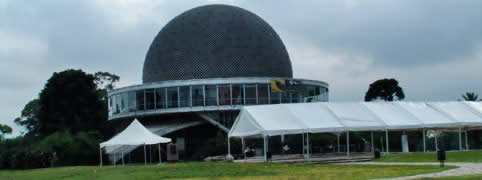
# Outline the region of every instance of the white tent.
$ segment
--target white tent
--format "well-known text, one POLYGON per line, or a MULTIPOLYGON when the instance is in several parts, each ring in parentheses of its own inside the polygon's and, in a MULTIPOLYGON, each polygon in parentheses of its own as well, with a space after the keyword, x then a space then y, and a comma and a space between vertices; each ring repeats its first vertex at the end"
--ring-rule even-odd
MULTIPOLYGON (((154 144, 167 143, 171 142, 172 139, 159 136, 151 132, 147 129, 135 118, 128 127, 124 130, 113 137, 109 140, 101 143, 100 148, 116 147, 120 147, 124 145, 135 146, 144 145, 144 151, 145 151, 145 145, 150 145, 154 144)), ((145 154, 145 160, 147 163, 146 156, 146 152, 143 153, 145 154)), ((101 154, 101 166, 102 164, 102 151, 101 154)), ((160 155, 160 146, 159 148, 159 153, 160 155)), ((159 157, 161 162, 161 158, 159 155, 159 157)))
MULTIPOLYGON (((464 102, 460 101, 458 102, 356 102, 346 102, 336 103, 332 102, 312 103, 285 104, 269 105, 244 106, 241 111, 228 134, 228 138, 233 137, 239 137, 260 136, 264 137, 280 135, 309 133, 332 132, 367 131, 385 131, 388 136, 388 130, 393 130, 449 128, 459 128, 459 136, 462 128, 482 127, 482 102, 464 102)), ((387 138, 387 152, 388 150, 388 138, 387 138)))

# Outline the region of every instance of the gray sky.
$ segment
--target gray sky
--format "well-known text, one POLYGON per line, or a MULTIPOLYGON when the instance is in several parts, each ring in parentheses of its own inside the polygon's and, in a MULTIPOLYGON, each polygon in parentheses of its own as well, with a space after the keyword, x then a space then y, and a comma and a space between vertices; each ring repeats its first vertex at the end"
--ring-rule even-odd
POLYGON ((148 47, 159 30, 170 20, 182 12, 201 5, 210 4, 231 4, 248 10, 258 15, 268 22, 279 34, 289 52, 295 77, 321 80, 330 83, 330 101, 362 101, 369 84, 378 79, 385 78, 396 78, 404 89, 408 101, 444 101, 460 99, 461 94, 468 91, 475 92, 482 96, 482 1, 478 0, 453 1, 449 0, 406 0, 388 1, 384 0, 282 1, 267 0, 263 1, 226 1, 204 0, 189 1, 143 0, 93 0, 71 1, 0 0, 0 123, 12 126, 17 135, 20 129, 12 123, 28 101, 37 97, 45 82, 53 73, 70 68, 81 69, 88 72, 107 71, 120 75, 121 79, 118 87, 141 83, 143 63, 148 47))

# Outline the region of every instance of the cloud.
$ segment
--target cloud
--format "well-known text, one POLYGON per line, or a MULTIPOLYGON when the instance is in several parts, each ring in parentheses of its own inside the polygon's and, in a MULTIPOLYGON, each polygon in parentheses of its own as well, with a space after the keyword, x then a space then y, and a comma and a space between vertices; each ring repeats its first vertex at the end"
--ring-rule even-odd
POLYGON ((369 84, 378 79, 389 77, 397 78, 404 88, 408 100, 458 100, 461 94, 467 91, 482 93, 480 70, 482 66, 482 12, 482 1, 477 0, 457 1, 440 0, 426 1, 409 0, 397 1, 386 1, 382 0, 364 1, 345 0, 341 1, 328 0, 324 1, 233 1, 211 0, 188 1, 146 0, 134 0, 36 1, 8 0, 0 2, 0 85, 0 100, 0 123, 11 123, 17 117, 25 104, 36 96, 52 73, 70 68, 81 69, 90 73, 98 71, 108 71, 121 76, 120 87, 141 83, 143 62, 149 46, 153 39, 163 26, 176 16, 185 11, 198 6, 215 3, 230 4, 244 8, 258 15, 265 20, 278 32, 289 52, 292 61, 295 77, 321 80, 330 84, 330 101, 362 101, 369 84))

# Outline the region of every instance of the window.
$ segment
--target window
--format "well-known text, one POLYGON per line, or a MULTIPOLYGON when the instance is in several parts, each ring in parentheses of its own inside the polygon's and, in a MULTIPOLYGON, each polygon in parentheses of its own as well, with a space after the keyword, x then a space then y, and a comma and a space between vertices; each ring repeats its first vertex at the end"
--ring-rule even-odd
POLYGON ((192 106, 204 106, 204 99, 203 86, 192 86, 192 106))
POLYGON ((167 88, 167 94, 168 104, 168 108, 175 108, 179 107, 178 104, 178 100, 177 87, 171 87, 167 88))
POLYGON ((157 92, 155 93, 156 103, 156 109, 162 109, 166 108, 166 97, 165 88, 159 88, 154 90, 157 92))
POLYGON ((150 110, 155 109, 155 104, 154 89, 147 89, 145 90, 146 98, 146 106, 147 110, 150 110))
POLYGON ((120 95, 121 99, 121 104, 120 108, 121 106, 120 112, 123 113, 128 112, 128 95, 127 93, 123 93, 120 95))
POLYGON ((244 99, 243 86, 238 84, 239 85, 234 84, 233 86, 232 84, 232 104, 235 105, 240 105, 244 104, 244 99))
POLYGON ((219 105, 231 105, 231 94, 230 85, 220 85, 218 86, 219 98, 219 105))
POLYGON ((132 91, 128 92, 128 111, 131 112, 135 112, 136 110, 136 93, 135 91, 132 91))
POLYGON ((281 96, 280 92, 271 92, 270 97, 271 104, 280 104, 280 96, 281 96))
POLYGON ((268 95, 269 91, 268 86, 267 84, 258 84, 258 104, 269 104, 269 99, 268 95))
POLYGON ((302 96, 301 91, 291 91, 293 92, 289 92, 292 104, 293 103, 297 103, 302 102, 302 98, 303 100, 302 96))
POLYGON ((183 87, 179 87, 179 93, 180 103, 180 107, 189 107, 191 106, 190 101, 191 97, 190 96, 190 87, 188 86, 181 86, 183 87))
POLYGON ((245 84, 245 88, 246 104, 248 105, 257 104, 256 95, 257 97, 256 90, 256 85, 254 84, 247 84, 246 86, 245 84))
POLYGON ((281 92, 281 103, 290 103, 291 101, 291 99, 289 95, 289 92, 285 91, 286 92, 281 92))
POLYGON ((141 110, 141 111, 145 110, 144 97, 144 90, 137 90, 136 93, 137 106, 137 110, 141 110))
POLYGON ((206 96, 206 105, 209 106, 216 106, 217 104, 217 92, 216 85, 207 85, 205 86, 206 96))

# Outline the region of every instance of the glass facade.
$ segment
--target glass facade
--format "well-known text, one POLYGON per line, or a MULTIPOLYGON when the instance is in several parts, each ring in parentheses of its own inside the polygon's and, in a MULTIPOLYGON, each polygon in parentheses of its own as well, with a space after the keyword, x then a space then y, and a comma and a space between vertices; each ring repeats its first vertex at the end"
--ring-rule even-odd
POLYGON ((270 104, 290 103, 313 102, 324 102, 328 101, 328 88, 312 85, 304 85, 299 91, 277 92, 271 92, 270 84, 266 83, 259 83, 257 84, 230 84, 208 85, 200 85, 144 89, 132 91, 111 95, 108 100, 109 115, 119 114, 138 111, 144 111, 160 109, 186 107, 220 106, 243 105, 270 104))

